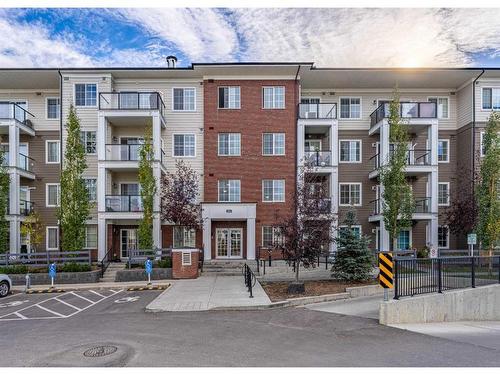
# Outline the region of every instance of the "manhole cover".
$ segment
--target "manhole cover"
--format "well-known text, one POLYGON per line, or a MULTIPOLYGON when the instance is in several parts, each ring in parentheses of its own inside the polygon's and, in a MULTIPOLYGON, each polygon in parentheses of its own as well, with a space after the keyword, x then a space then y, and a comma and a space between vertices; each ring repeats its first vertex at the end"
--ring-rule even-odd
POLYGON ((118 350, 116 346, 112 346, 108 345, 110 346, 96 346, 86 350, 83 354, 86 357, 101 357, 109 355, 114 353, 118 350))

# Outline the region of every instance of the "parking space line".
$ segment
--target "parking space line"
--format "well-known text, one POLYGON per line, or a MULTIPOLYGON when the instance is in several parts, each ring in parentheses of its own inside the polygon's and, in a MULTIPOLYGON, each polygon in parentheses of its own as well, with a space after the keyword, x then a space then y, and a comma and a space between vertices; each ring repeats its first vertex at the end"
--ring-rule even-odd
POLYGON ((57 297, 55 297, 54 300, 55 300, 70 307, 79 311, 82 311, 82 309, 68 303, 62 300, 57 297))
POLYGON ((27 317, 23 315, 18 312, 16 312, 12 313, 18 316, 22 319, 24 320, 29 318, 27 318, 27 317))
POLYGON ((105 296, 96 292, 92 290, 90 290, 88 291, 94 294, 103 298, 105 298, 105 296))
POLYGON ((50 313, 63 318, 69 317, 68 316, 61 314, 57 312, 44 307, 39 304, 35 305, 35 306, 50 313))
POLYGON ((71 292, 69 293, 84 300, 88 301, 90 303, 94 304, 98 302, 100 301, 96 301, 96 302, 79 295, 80 294, 78 294, 74 292, 71 292))

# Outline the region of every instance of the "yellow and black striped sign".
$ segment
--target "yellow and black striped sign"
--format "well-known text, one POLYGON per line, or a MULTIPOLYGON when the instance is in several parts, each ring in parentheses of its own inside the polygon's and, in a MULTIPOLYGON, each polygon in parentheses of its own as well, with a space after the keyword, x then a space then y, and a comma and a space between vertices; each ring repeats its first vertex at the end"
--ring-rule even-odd
POLYGON ((384 288, 393 288, 393 262, 392 253, 388 252, 386 253, 379 253, 379 284, 384 288))

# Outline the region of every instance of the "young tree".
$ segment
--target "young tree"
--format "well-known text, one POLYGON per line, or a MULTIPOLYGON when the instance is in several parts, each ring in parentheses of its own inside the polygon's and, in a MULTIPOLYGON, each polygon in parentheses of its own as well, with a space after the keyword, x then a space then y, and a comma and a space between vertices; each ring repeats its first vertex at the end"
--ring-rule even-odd
POLYGON ((61 247, 63 251, 81 251, 85 245, 85 233, 86 221, 89 215, 90 207, 88 196, 88 192, 81 174, 87 167, 85 156, 85 148, 81 140, 81 136, 80 121, 76 114, 74 107, 71 105, 65 126, 67 134, 64 158, 62 161, 60 205, 58 212, 58 216, 60 221, 61 235, 61 247))
POLYGON ((486 131, 483 138, 484 156, 480 166, 480 182, 476 191, 479 211, 478 220, 478 235, 483 248, 488 250, 490 256, 493 255, 493 249, 500 244, 500 112, 493 112, 490 117, 486 127, 486 131))
POLYGON ((30 214, 26 218, 22 224, 20 229, 21 235, 25 236, 29 240, 28 245, 29 249, 36 251, 37 247, 42 243, 43 237, 43 227, 40 214, 36 211, 32 210, 30 214))
POLYGON ((413 213, 415 208, 411 187, 405 176, 405 168, 408 162, 408 148, 407 144, 409 140, 407 129, 400 116, 400 108, 399 95, 396 88, 389 106, 389 116, 388 121, 390 130, 389 139, 393 146, 393 150, 390 152, 387 160, 383 160, 379 169, 380 182, 383 187, 382 200, 383 218, 385 227, 389 234, 390 245, 395 250, 397 246, 397 238, 401 230, 407 227, 411 226, 413 213))
POLYGON ((140 148, 140 154, 138 178, 141 189, 140 192, 143 208, 143 218, 140 222, 138 230, 138 244, 140 249, 153 249, 153 209, 154 197, 157 191, 156 182, 153 172, 153 167, 154 153, 152 141, 152 129, 147 126, 144 136, 144 142, 140 148))
POLYGON ((5 158, 5 154, 4 150, 0 148, 0 253, 4 253, 8 251, 9 235, 9 224, 5 217, 9 211, 8 202, 10 186, 10 177, 6 167, 4 166, 5 158))
POLYGON ((202 228, 201 205, 198 200, 199 194, 199 179, 197 173, 190 167, 181 160, 176 162, 176 168, 174 173, 168 172, 162 176, 161 209, 161 219, 176 225, 195 230, 202 228))
POLYGON ((332 224, 335 218, 330 209, 329 192, 326 185, 316 173, 314 175, 312 166, 306 165, 299 168, 297 179, 297 185, 292 202, 293 211, 277 218, 277 226, 280 232, 280 239, 272 245, 276 250, 281 250, 285 260, 290 264, 295 264, 295 282, 289 285, 289 292, 304 292, 304 284, 300 282, 299 277, 300 264, 306 267, 314 266, 319 256, 323 255, 329 248, 330 244, 334 241, 332 224))
POLYGON ((337 246, 337 253, 331 270, 333 279, 344 281, 363 281, 371 279, 373 268, 373 255, 369 248, 370 238, 354 230, 353 226, 357 224, 356 212, 350 209, 346 214, 343 224, 345 227, 339 228, 338 235, 335 239, 337 246))

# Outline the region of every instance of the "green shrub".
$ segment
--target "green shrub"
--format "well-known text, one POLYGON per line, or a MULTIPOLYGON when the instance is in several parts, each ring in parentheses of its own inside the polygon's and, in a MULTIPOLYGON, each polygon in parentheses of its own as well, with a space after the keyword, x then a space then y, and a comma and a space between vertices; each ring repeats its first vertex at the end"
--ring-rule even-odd
POLYGON ((427 247, 423 247, 425 248, 419 249, 417 251, 417 258, 428 258, 429 256, 429 248, 427 247))
POLYGON ((28 272, 29 270, 28 266, 24 265, 14 265, 10 266, 0 267, 0 273, 7 274, 24 274, 28 272))
POLYGON ((159 268, 172 268, 172 259, 170 258, 165 258, 165 259, 158 261, 156 265, 159 268))
POLYGON ((57 271, 60 272, 86 272, 91 271, 91 266, 88 264, 84 264, 72 262, 70 263, 66 263, 57 266, 57 271))

